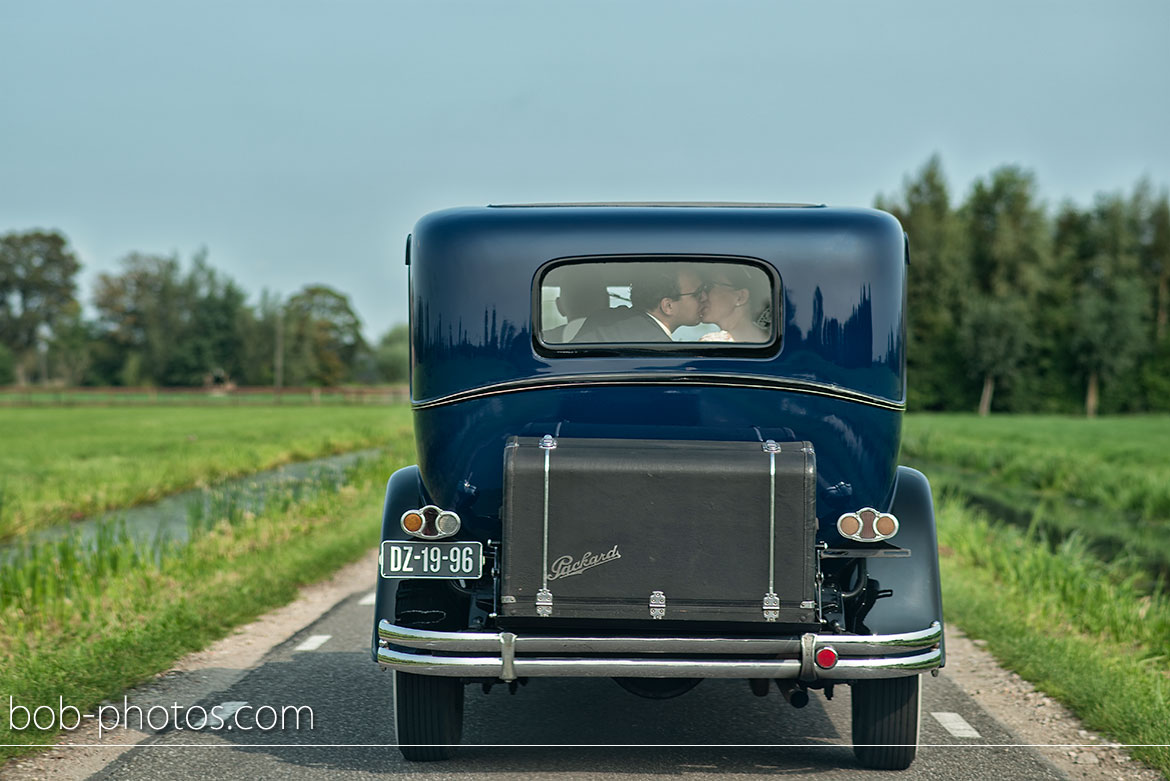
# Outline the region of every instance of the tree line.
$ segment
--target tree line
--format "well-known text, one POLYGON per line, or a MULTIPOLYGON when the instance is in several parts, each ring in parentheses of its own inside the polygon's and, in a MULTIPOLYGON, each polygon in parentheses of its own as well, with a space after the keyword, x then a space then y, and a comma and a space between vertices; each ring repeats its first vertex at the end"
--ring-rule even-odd
MULTIPOLYGON (((904 181, 899 193, 877 196, 874 206, 895 213, 909 234, 911 253, 908 287, 908 409, 1074 413, 1170 411, 1170 207, 1167 195, 1143 179, 1128 193, 1101 193, 1085 208, 1067 201, 1051 212, 1039 198, 1034 174, 1018 166, 1003 166, 976 180, 960 203, 953 200, 937 154, 904 181)), ((243 385, 327 386, 356 382, 402 382, 407 377, 407 327, 395 325, 372 346, 363 339, 360 322, 346 295, 325 285, 311 285, 284 299, 265 290, 253 305, 240 287, 209 264, 206 251, 198 252, 185 270, 178 257, 132 253, 121 260, 121 272, 99 274, 91 300, 95 318, 87 319, 77 298, 76 276, 82 266, 60 232, 35 230, 0 235, 0 384, 42 381, 69 385, 186 386, 228 381, 243 385)))
POLYGON ((1087 208, 1065 201, 1052 214, 1039 199, 1034 174, 1017 166, 1003 166, 976 180, 961 203, 953 204, 939 158, 934 156, 905 181, 897 195, 877 197, 875 205, 898 216, 909 235, 911 253, 908 283, 908 405, 911 410, 962 410, 1096 414, 1170 410, 1170 207, 1165 189, 1156 193, 1147 179, 1137 183, 1130 193, 1099 193, 1087 208))
POLYGON ((38 383, 72 386, 193 386, 223 384, 280 386, 334 386, 346 383, 397 383, 407 379, 407 334, 405 326, 392 327, 374 346, 365 342, 359 318, 346 295, 326 285, 309 285, 286 298, 264 290, 253 305, 243 289, 209 264, 206 249, 196 253, 186 269, 178 257, 134 252, 120 260, 120 272, 99 274, 91 297, 93 318, 87 318, 77 297, 77 276, 81 265, 62 232, 33 230, 0 235, 0 385, 38 383))

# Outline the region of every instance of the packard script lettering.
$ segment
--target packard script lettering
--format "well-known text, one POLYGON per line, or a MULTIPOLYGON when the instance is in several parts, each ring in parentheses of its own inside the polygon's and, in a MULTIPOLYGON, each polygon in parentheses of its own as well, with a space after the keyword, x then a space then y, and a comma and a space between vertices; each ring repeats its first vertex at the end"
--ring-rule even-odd
POLYGON ((560 557, 553 562, 547 580, 555 580, 579 574, 590 568, 622 558, 616 544, 609 552, 598 554, 587 552, 575 561, 568 555, 560 557))

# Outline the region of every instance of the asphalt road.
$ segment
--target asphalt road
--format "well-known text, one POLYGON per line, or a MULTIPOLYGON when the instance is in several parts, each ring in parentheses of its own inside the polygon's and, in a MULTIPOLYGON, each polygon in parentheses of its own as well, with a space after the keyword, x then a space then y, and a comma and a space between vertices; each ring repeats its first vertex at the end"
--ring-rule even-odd
POLYGON ((396 749, 391 703, 392 673, 379 671, 368 654, 373 609, 356 593, 267 655, 260 664, 230 688, 196 705, 240 707, 240 726, 253 726, 252 713, 266 725, 276 717, 262 706, 311 706, 314 725, 274 731, 231 729, 167 730, 120 756, 93 779, 206 779, 210 778, 359 779, 385 776, 443 778, 513 777, 661 779, 668 776, 727 777, 852 778, 859 774, 875 779, 1065 778, 1059 771, 1007 731, 943 674, 924 678, 921 747, 915 764, 905 772, 860 771, 849 746, 849 687, 838 687, 832 702, 817 693, 806 708, 795 710, 774 690, 766 697, 753 697, 745 681, 706 681, 683 697, 662 701, 645 700, 623 691, 610 679, 535 679, 512 695, 501 685, 485 695, 477 685, 466 688, 464 743, 455 760, 435 763, 406 763, 396 749), (965 724, 979 736, 958 737, 944 727, 941 718, 962 734, 965 724))

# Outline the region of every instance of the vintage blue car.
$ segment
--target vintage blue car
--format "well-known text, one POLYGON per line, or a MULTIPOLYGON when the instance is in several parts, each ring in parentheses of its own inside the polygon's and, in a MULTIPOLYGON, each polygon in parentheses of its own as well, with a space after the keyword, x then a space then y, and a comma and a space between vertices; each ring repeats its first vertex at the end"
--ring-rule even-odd
POLYGON ((898 220, 880 211, 791 204, 542 204, 453 209, 424 216, 406 242, 410 281, 411 391, 419 463, 396 471, 387 485, 372 653, 378 665, 394 670, 397 737, 407 760, 446 759, 461 738, 465 684, 514 684, 539 676, 606 676, 638 696, 662 698, 683 694, 705 678, 741 678, 760 696, 775 687, 796 708, 844 683, 851 687, 854 751, 863 766, 905 769, 916 755, 921 674, 944 665, 943 630, 933 503, 927 478, 897 462, 905 400, 905 296, 909 246, 898 220))

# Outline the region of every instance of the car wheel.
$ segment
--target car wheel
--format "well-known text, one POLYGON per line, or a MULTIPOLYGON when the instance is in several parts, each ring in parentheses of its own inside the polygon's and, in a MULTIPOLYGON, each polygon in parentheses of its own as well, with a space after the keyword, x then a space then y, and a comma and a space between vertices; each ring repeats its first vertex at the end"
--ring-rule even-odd
POLYGON ((908 768, 916 756, 920 724, 920 675, 908 677, 857 681, 851 686, 852 708, 852 735, 855 755, 860 763, 867 768, 897 770, 908 768))
POLYGON ((396 736, 402 756, 408 761, 431 761, 450 759, 462 737, 464 689, 462 679, 411 674, 395 671, 394 694, 396 736))

